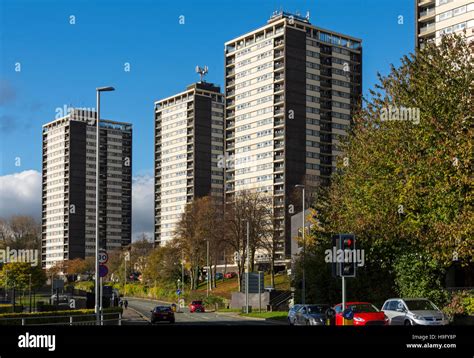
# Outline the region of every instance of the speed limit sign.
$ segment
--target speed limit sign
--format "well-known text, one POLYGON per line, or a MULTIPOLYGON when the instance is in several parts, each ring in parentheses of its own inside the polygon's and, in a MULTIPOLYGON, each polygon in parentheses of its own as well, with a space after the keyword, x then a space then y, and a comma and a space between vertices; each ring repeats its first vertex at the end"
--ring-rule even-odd
POLYGON ((106 251, 101 251, 100 253, 99 251, 98 261, 99 259, 99 264, 103 265, 103 264, 107 263, 108 259, 108 255, 106 251))

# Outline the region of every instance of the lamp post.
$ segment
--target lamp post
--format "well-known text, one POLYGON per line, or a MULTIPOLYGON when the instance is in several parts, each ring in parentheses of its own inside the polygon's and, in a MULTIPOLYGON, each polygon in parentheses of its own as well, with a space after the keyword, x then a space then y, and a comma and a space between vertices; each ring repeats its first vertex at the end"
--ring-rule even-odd
POLYGON ((302 239, 303 243, 302 260, 302 299, 301 303, 305 305, 305 291, 306 287, 305 286, 305 253, 306 249, 305 234, 305 186, 303 185, 299 184, 294 186, 296 187, 294 188, 301 188, 302 190, 302 239))
POLYGON ((5 276, 6 274, 5 281, 5 303, 7 303, 8 297, 8 292, 7 294, 8 286, 8 270, 5 270, 5 276))
POLYGON ((100 170, 100 96, 101 92, 106 92, 116 90, 112 87, 100 87, 96 89, 96 116, 97 114, 96 123, 96 202, 95 243, 95 304, 96 324, 99 325, 100 321, 102 307, 100 305, 100 301, 99 297, 101 293, 100 287, 99 268, 99 246, 100 242, 99 237, 99 192, 100 170))
POLYGON ((209 277, 210 279, 209 256, 209 240, 206 240, 207 256, 206 254, 207 259, 206 257, 207 264, 206 262, 207 268, 207 297, 209 297, 210 284, 209 277))
POLYGON ((249 220, 243 220, 246 221, 247 234, 246 243, 246 267, 245 272, 246 270, 245 281, 245 306, 246 308, 245 311, 247 315, 249 312, 249 284, 250 262, 250 253, 249 238, 250 224, 249 220))
POLYGON ((31 290, 32 282, 32 275, 30 272, 29 277, 29 311, 31 314, 32 310, 32 297, 31 292, 32 294, 31 290))

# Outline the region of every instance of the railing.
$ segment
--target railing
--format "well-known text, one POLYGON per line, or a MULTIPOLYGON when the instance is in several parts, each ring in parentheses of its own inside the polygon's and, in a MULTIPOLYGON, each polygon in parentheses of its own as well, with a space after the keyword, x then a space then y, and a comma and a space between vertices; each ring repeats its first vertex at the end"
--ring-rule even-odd
MULTIPOLYGON (((19 325, 23 326, 30 325, 67 325, 71 326, 76 325, 97 325, 96 314, 87 314, 85 315, 72 315, 50 316, 22 317, 0 318, 0 325, 19 325), (46 319, 55 320, 58 322, 49 322, 43 323, 37 321, 46 319), (8 324, 15 321, 19 324, 12 323, 8 324), (75 318, 79 319, 81 320, 75 320, 75 318), (83 319, 85 318, 91 318, 89 319, 83 319)), ((116 313, 102 313, 101 318, 99 325, 103 325, 108 322, 115 322, 118 326, 122 325, 122 314, 118 312, 116 313)))

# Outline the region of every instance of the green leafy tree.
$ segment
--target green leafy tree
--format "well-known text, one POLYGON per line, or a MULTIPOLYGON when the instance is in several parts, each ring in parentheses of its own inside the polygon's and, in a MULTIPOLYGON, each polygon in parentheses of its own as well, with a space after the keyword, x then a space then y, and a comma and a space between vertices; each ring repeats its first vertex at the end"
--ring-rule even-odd
POLYGON ((18 289, 23 290, 29 288, 30 276, 31 274, 31 279, 32 289, 38 289, 42 287, 46 282, 46 275, 44 271, 38 266, 32 266, 28 263, 18 262, 13 263, 4 264, 0 273, 0 285, 5 286, 5 283, 7 283, 8 287, 14 287, 18 289))
MULTIPOLYGON (((472 52, 464 37, 458 36, 444 36, 439 46, 429 45, 419 52, 402 58, 400 68, 392 67, 387 77, 379 76, 380 82, 371 93, 364 109, 355 117, 352 132, 341 145, 345 160, 341 158, 338 171, 333 177, 331 187, 322 194, 315 206, 324 233, 351 232, 358 236, 359 247, 366 249, 366 262, 383 270, 400 293, 416 292, 420 295, 431 295, 426 282, 440 287, 445 270, 455 261, 463 265, 472 265, 474 228, 472 177, 474 140, 473 112, 474 73, 472 52), (417 291, 410 285, 406 285, 401 272, 407 273, 407 259, 419 256, 430 269, 427 274, 431 277, 412 283, 419 286, 417 291), (406 254, 405 262, 400 259, 406 254)), ((441 293, 437 301, 444 301, 441 293)))

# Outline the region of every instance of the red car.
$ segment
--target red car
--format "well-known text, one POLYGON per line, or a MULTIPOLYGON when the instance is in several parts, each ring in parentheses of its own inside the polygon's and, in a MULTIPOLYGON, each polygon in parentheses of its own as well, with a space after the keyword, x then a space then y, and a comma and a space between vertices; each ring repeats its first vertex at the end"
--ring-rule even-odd
POLYGON ((205 309, 202 301, 192 301, 190 305, 189 306, 190 313, 199 312, 205 312, 205 309))
POLYGON ((237 275, 236 274, 235 272, 229 272, 224 274, 224 278, 229 279, 233 278, 237 275))
MULTIPOLYGON (((366 302, 346 302, 346 309, 349 308, 354 312, 353 325, 359 326, 368 325, 388 325, 388 319, 382 311, 378 310, 375 306, 370 303, 366 302)), ((342 304, 338 304, 333 308, 336 312, 336 325, 343 325, 343 319, 342 312, 343 314, 342 304)))

